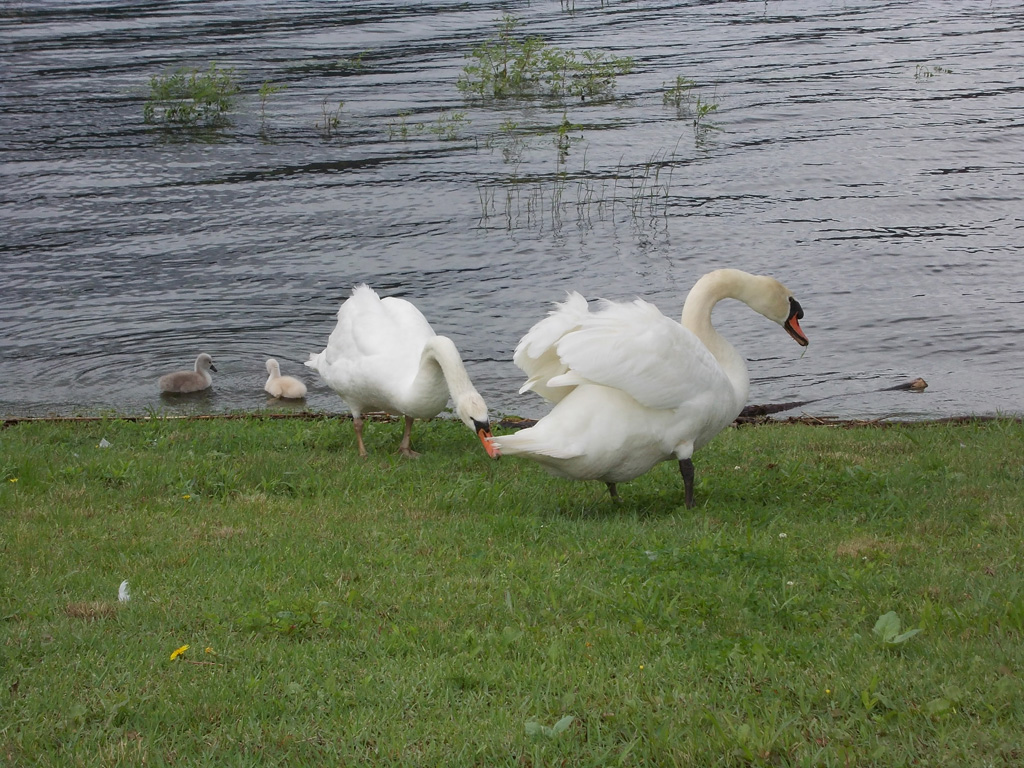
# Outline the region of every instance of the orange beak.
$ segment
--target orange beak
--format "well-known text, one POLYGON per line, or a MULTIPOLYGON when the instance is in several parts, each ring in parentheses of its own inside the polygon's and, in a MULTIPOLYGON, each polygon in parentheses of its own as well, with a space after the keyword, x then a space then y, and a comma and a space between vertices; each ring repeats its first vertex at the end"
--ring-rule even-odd
POLYGON ((802 346, 808 346, 809 341, 800 326, 798 320, 803 318, 803 311, 799 303, 792 297, 789 298, 791 312, 784 324, 784 329, 802 346))
POLYGON ((500 451, 492 441, 493 436, 490 430, 487 426, 479 426, 477 433, 489 457, 493 459, 498 459, 501 455, 500 451))
POLYGON ((810 342, 800 327, 796 313, 788 318, 784 325, 785 330, 802 346, 807 346, 810 342))

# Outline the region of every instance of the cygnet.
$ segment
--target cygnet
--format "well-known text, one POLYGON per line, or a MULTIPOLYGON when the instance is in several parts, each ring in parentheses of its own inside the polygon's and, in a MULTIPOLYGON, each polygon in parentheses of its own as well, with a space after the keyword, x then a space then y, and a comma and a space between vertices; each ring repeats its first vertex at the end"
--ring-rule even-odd
POLYGON ((303 399, 307 393, 307 388, 304 383, 294 377, 281 375, 278 361, 272 358, 266 361, 266 366, 269 376, 264 388, 269 394, 276 398, 295 399, 303 399))
POLYGON ((162 393, 179 394, 197 392, 211 387, 212 383, 211 371, 216 371, 211 356, 206 353, 201 353, 197 357, 193 371, 179 371, 166 374, 160 377, 159 384, 162 393))

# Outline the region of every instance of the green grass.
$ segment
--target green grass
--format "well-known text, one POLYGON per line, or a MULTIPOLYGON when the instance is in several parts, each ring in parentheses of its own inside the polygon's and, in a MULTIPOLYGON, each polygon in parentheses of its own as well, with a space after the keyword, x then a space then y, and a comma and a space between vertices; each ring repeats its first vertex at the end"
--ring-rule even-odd
POLYGON ((553 479, 525 460, 490 461, 462 424, 438 420, 414 429, 417 462, 397 457, 400 424, 368 425, 369 460, 359 461, 348 421, 247 419, 231 421, 23 423, 0 430, 0 761, 31 766, 115 765, 798 766, 1014 766, 1024 761, 1024 583, 1021 558, 1024 505, 1024 426, 1013 421, 850 429, 787 425, 727 430, 697 456, 697 509, 685 510, 679 475, 669 463, 620 488, 624 504, 609 502, 604 486, 553 479), (132 600, 116 602, 121 580, 130 579, 132 600))

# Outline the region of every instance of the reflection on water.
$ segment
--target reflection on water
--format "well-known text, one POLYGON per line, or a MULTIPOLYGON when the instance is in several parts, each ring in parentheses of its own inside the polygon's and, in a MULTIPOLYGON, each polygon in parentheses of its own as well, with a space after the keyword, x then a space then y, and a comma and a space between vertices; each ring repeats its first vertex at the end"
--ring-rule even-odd
POLYGON ((517 393, 522 377, 510 360, 517 339, 569 289, 616 299, 642 295, 675 317, 693 280, 716 266, 735 266, 781 278, 801 299, 811 346, 801 358, 782 332, 740 306, 721 305, 715 322, 749 359, 755 403, 829 398, 813 406, 813 414, 922 417, 1024 410, 1024 371, 1016 350, 1024 333, 1024 274, 1019 251, 1022 188, 1019 50, 1024 42, 1024 10, 1010 1, 951 7, 879 2, 827 3, 813 9, 793 3, 595 2, 570 4, 464 2, 31 4, 0 9, 4 87, 0 94, 4 284, 0 315, 0 352, 6 372, 0 415, 268 408, 263 387, 267 356, 310 384, 309 407, 335 411, 342 406, 300 363, 325 344, 338 305, 358 281, 415 300, 440 333, 453 336, 492 412, 538 415, 544 406, 517 393), (517 14, 521 31, 567 49, 634 57, 635 70, 618 81, 612 100, 467 102, 454 85, 471 48, 493 34, 503 10, 517 14), (244 93, 229 127, 205 136, 184 136, 142 123, 150 77, 183 65, 205 67, 233 67, 244 93), (183 404, 159 396, 157 376, 190 363, 203 350, 218 361, 212 392, 183 404), (693 100, 683 107, 665 95, 679 77, 694 81, 694 95, 718 107, 697 121, 693 100), (875 391, 918 375, 931 386, 921 395, 875 391), (261 104, 257 91, 263 82, 283 87, 261 104), (336 126, 324 131, 325 112, 341 103, 336 126))

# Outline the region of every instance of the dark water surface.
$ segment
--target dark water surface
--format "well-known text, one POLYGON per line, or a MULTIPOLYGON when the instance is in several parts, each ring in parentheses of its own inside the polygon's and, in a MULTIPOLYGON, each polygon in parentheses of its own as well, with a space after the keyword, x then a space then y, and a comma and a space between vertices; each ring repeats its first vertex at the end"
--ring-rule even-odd
POLYGON ((716 310, 716 324, 749 360, 752 403, 831 397, 804 410, 815 415, 917 418, 1024 411, 1024 7, 1018 2, 546 2, 11 2, 0 4, 0 214, 3 274, 0 307, 0 416, 263 408, 266 357, 310 384, 309 407, 340 411, 342 403, 300 363, 325 344, 338 304, 358 281, 415 301, 440 332, 454 338, 493 413, 540 415, 538 400, 516 394, 523 378, 510 359, 518 338, 570 289, 608 298, 646 297, 674 317, 695 278, 721 265, 772 274, 791 287, 805 308, 806 355, 778 328, 734 302, 716 310), (522 30, 561 47, 635 57, 635 70, 619 80, 613 101, 468 101, 454 85, 472 47, 493 34, 502 12, 516 13, 522 30), (171 132, 142 122, 150 77, 183 66, 206 67, 233 67, 244 92, 228 128, 200 136, 171 132), (198 351, 210 352, 218 368, 212 392, 181 404, 160 399, 155 380, 166 371, 190 366, 198 351), (677 74, 695 80, 700 97, 720 105, 701 128, 662 97, 677 74), (931 385, 924 394, 865 393, 919 376, 931 385), (560 159, 553 132, 564 117, 576 126, 568 155, 560 159), (336 130, 325 136, 323 112, 344 101, 336 130), (256 91, 264 81, 286 86, 261 108, 256 91), (437 135, 456 111, 465 114, 456 139, 437 135))

